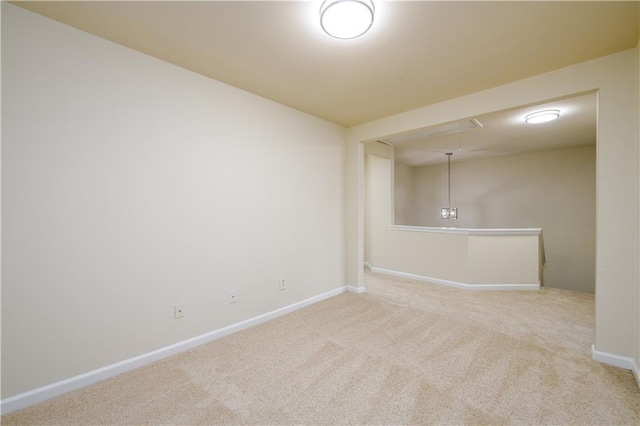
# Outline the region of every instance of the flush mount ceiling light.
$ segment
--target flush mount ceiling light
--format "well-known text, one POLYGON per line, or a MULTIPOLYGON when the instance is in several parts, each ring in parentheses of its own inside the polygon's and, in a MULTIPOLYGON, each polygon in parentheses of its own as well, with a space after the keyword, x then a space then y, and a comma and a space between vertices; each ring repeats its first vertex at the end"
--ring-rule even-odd
POLYGON ((373 23, 375 7, 372 0, 324 0, 320 8, 320 21, 322 29, 332 37, 342 39, 350 39, 358 37, 367 32, 373 23))
POLYGON ((557 119, 560 115, 560 111, 556 109, 551 109, 549 110, 545 110, 539 111, 529 114, 525 116, 525 122, 529 124, 536 124, 548 122, 557 119))

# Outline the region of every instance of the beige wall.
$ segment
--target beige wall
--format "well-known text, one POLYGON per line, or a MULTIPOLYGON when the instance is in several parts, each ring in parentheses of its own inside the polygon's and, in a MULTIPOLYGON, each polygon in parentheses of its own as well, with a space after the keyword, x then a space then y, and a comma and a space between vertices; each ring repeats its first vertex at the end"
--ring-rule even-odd
POLYGON ((391 214, 392 161, 386 158, 368 155, 366 159, 367 169, 367 184, 369 199, 368 208, 369 226, 369 261, 373 267, 464 283, 468 282, 467 263, 467 237, 462 235, 454 235, 434 234, 427 238, 423 234, 412 232, 393 232, 388 227, 392 224, 391 214))
POLYGON ((188 339, 343 286, 343 177, 345 129, 68 27, 2 2, 2 264, 2 399, 188 339), (174 321, 173 310, 176 303, 184 303, 185 318, 174 321), (239 302, 229 305, 228 290, 238 289, 239 302), (287 278, 287 291, 278 291, 279 277, 287 278))
POLYGON ((456 233, 416 228, 391 226, 393 160, 367 154, 366 158, 369 230, 368 247, 368 260, 373 268, 397 274, 409 274, 428 281, 468 288, 496 289, 501 288, 537 288, 539 281, 539 257, 538 232, 527 235, 510 235, 474 234, 472 230, 466 231, 460 230, 456 233))
POLYGON ((638 193, 638 103, 635 95, 637 79, 636 64, 636 50, 632 49, 487 90, 393 116, 348 129, 348 145, 346 151, 346 280, 352 286, 362 286, 361 260, 363 248, 362 218, 364 207, 361 196, 363 189, 363 175, 362 142, 428 126, 566 96, 597 90, 599 104, 596 185, 596 324, 595 349, 601 352, 629 358, 633 356, 638 335, 630 325, 637 318, 638 298, 634 297, 638 283, 638 193), (615 221, 610 216, 615 206, 626 206, 616 212, 615 221))
MULTIPOLYGON (((640 387, 640 231, 638 234, 638 243, 639 248, 638 255, 638 277, 636 291, 636 297, 637 301, 636 308, 636 316, 635 325, 636 329, 635 352, 635 377, 639 387, 640 387)), ((639 147, 638 152, 638 170, 640 170, 640 52, 640 40, 636 48, 636 89, 637 103, 638 126, 637 143, 639 147)), ((638 227, 640 230, 640 201, 639 199, 638 211, 639 209, 638 222, 638 227)), ((640 188, 640 172, 638 175, 638 185, 640 188)), ((640 11, 638 18, 640 22, 640 11)))
POLYGON ((414 195, 413 180, 414 168, 403 163, 395 162, 394 167, 394 206, 395 218, 394 223, 398 225, 410 225, 414 224, 413 213, 413 199, 414 195))
POLYGON ((440 208, 447 205, 447 164, 414 168, 413 226, 450 226, 464 228, 543 228, 547 264, 544 269, 544 282, 546 286, 593 293, 595 289, 595 237, 596 153, 595 146, 586 147, 464 161, 453 161, 451 165, 452 206, 458 207, 459 220, 449 221, 440 218, 440 208))
POLYGON ((367 207, 364 212, 364 254, 363 261, 369 264, 371 256, 371 243, 370 245, 372 227, 371 214, 375 207, 372 205, 375 195, 370 192, 373 186, 371 180, 372 176, 369 172, 370 164, 369 158, 373 157, 393 159, 395 154, 392 146, 377 141, 373 141, 364 145, 364 158, 365 156, 364 167, 365 185, 364 196, 365 204, 367 207))

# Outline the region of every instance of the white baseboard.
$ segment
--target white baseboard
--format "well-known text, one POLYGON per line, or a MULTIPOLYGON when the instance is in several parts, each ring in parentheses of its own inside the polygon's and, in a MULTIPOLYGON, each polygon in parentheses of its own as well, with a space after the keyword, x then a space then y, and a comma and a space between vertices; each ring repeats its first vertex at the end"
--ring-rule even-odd
POLYGON ((363 264, 364 268, 371 270, 371 266, 370 263, 365 261, 363 264))
POLYGON ((595 349, 595 345, 592 345, 592 359, 598 362, 617 367, 633 371, 637 381, 638 379, 638 367, 633 358, 625 357, 619 355, 598 351, 595 349))
POLYGON ((629 370, 631 370, 634 376, 638 388, 640 388, 640 367, 635 359, 599 351, 595 350, 595 345, 592 345, 592 360, 603 363, 609 365, 629 370))
MULTIPOLYGON (((343 286, 330 291, 246 320, 190 339, 131 358, 91 371, 7 398, 0 401, 0 413, 5 414, 98 382, 185 351, 228 335, 262 323, 345 292, 352 289, 360 290, 360 288, 343 286)), ((353 292, 365 292, 363 287, 361 291, 353 292)))
POLYGON ((349 292, 357 294, 360 294, 365 293, 366 290, 365 287, 358 287, 350 286, 346 286, 346 291, 349 292))
POLYGON ((446 280, 419 275, 378 268, 372 266, 370 271, 390 275, 443 285, 468 290, 481 290, 485 291, 506 290, 540 290, 540 283, 524 284, 470 284, 446 280))

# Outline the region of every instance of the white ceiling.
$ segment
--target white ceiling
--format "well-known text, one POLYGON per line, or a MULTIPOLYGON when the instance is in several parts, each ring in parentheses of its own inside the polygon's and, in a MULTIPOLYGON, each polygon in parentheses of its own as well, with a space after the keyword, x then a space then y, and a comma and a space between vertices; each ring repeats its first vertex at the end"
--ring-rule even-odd
POLYGON ((635 47, 638 41, 638 2, 575 2, 487 2, 385 1, 375 0, 377 13, 373 27, 365 36, 354 40, 334 40, 322 32, 318 22, 319 1, 190 2, 186 1, 103 2, 99 1, 43 2, 13 2, 18 5, 96 35, 308 113, 348 127, 489 88, 608 54, 635 47))
POLYGON ((412 132, 385 138, 384 141, 394 144, 396 161, 416 167, 438 163, 447 161, 445 153, 449 152, 453 153, 452 162, 474 158, 478 158, 571 148, 596 144, 597 98, 595 92, 527 107, 470 117, 480 122, 484 126, 436 136, 423 137, 431 128, 420 129, 412 132), (524 118, 527 114, 544 109, 558 109, 561 117, 551 122, 539 124, 526 124, 524 118))

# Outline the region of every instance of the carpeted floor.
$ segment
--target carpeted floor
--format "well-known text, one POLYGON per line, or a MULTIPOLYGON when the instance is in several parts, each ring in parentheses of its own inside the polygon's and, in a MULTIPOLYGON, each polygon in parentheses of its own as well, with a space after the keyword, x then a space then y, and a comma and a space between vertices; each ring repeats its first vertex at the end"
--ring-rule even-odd
POLYGON ((552 289, 514 292, 472 292, 368 273, 366 295, 343 294, 253 328, 235 334, 171 358, 2 417, 2 424, 189 424, 431 424, 640 425, 640 394, 631 372, 592 362, 590 352, 593 340, 594 296, 552 289))

